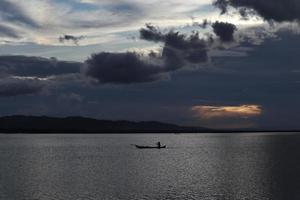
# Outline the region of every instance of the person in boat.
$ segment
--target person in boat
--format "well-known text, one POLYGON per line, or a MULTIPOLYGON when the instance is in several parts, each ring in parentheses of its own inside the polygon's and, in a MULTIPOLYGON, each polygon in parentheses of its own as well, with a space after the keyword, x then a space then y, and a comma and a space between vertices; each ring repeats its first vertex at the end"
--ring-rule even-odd
POLYGON ((161 148, 161 144, 162 143, 158 142, 156 143, 158 148, 161 148))

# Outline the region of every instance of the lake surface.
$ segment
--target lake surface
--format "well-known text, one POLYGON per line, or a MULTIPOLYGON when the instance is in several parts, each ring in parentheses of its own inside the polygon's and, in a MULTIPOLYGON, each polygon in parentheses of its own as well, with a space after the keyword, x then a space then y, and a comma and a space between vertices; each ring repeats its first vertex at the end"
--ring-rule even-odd
POLYGON ((283 134, 182 134, 108 135, 0 135, 0 200, 124 200, 177 200, 192 199, 205 200, 300 200, 300 134, 281 133, 283 134), (135 149, 131 144, 151 145, 158 141, 167 145, 168 149, 135 149))

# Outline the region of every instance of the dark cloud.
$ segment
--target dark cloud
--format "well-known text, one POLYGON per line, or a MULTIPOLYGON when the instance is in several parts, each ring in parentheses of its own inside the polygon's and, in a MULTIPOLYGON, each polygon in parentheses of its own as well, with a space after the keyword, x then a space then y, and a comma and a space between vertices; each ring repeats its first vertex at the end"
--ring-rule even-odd
POLYGON ((167 77, 169 73, 185 67, 202 64, 208 61, 208 53, 210 42, 207 40, 199 38, 199 33, 195 32, 189 35, 181 34, 179 32, 171 31, 167 33, 162 33, 159 28, 147 23, 145 28, 140 29, 140 38, 148 41, 165 43, 160 55, 151 51, 148 55, 140 55, 136 53, 126 52, 128 53, 107 53, 105 52, 92 55, 86 62, 86 75, 95 79, 102 83, 128 84, 132 83, 151 82, 159 80, 167 77))
POLYGON ((237 29, 237 28, 234 24, 223 22, 218 22, 218 21, 214 23, 213 22, 212 26, 214 33, 219 37, 222 42, 230 42, 234 41, 234 34, 237 29))
POLYGON ((107 53, 103 53, 95 54, 90 57, 86 62, 86 75, 95 79, 101 83, 107 83, 126 84, 142 82, 150 82, 155 81, 161 79, 164 73, 168 71, 167 69, 154 64, 152 64, 144 60, 140 56, 135 53, 128 52, 126 53, 107 53))
POLYGON ((157 42, 160 42, 165 40, 165 35, 161 33, 161 32, 158 27, 156 27, 151 24, 146 24, 146 27, 141 29, 140 30, 140 38, 145 40, 157 42))
POLYGON ((69 35, 65 35, 60 37, 59 36, 59 40, 62 44, 63 43, 66 41, 71 41, 75 44, 78 45, 78 42, 83 39, 84 39, 84 36, 77 36, 69 35))
POLYGON ((186 63, 190 63, 195 64, 204 63, 208 61, 208 53, 209 47, 212 41, 200 38, 198 32, 195 32, 190 35, 181 34, 181 33, 173 31, 169 31, 168 33, 162 33, 158 28, 151 25, 147 24, 145 28, 140 29, 140 38, 148 41, 157 42, 163 42, 164 44, 162 55, 166 62, 169 67, 178 68, 182 67, 186 63))
POLYGON ((0 3, 0 15, 4 20, 18 24, 24 25, 32 27, 39 27, 39 26, 35 21, 25 14, 21 8, 17 5, 13 3, 6 0, 1 0, 0 3))
POLYGON ((208 52, 210 48, 207 40, 199 38, 199 33, 194 33, 189 36, 184 35, 177 32, 169 32, 166 36, 162 55, 170 67, 175 68, 180 68, 187 64, 199 64, 204 63, 208 61, 208 52))
POLYGON ((140 55, 134 52, 120 53, 110 53, 104 52, 92 55, 85 63, 86 65, 86 75, 95 79, 101 83, 106 83, 125 84, 147 82, 153 82, 168 77, 169 73, 185 67, 202 64, 208 61, 208 52, 211 41, 200 38, 198 33, 194 32, 189 35, 182 34, 178 32, 171 31, 164 33, 157 27, 147 23, 145 28, 140 29, 140 38, 152 42, 162 42, 164 45, 161 53, 157 53, 151 52, 147 55, 140 55))
POLYGON ((3 37, 18 38, 20 37, 17 32, 13 29, 7 26, 1 25, 0 26, 0 37, 3 36, 3 37))
POLYGON ((60 61, 54 58, 49 59, 47 58, 38 57, 18 56, 0 56, 0 74, 4 74, 27 77, 25 76, 37 77, 41 78, 49 76, 62 75, 75 73, 79 73, 82 63, 74 62, 60 61))
POLYGON ((227 12, 229 6, 233 7, 239 10, 241 16, 246 17, 250 15, 257 14, 267 20, 273 20, 278 22, 291 21, 300 21, 300 0, 215 0, 214 5, 220 8, 223 14, 227 12))
POLYGON ((19 96, 19 95, 36 94, 48 89, 52 86, 62 84, 62 82, 67 82, 71 80, 74 82, 75 75, 76 74, 80 74, 80 68, 82 67, 82 63, 62 61, 52 58, 51 59, 39 57, 15 56, 0 56, 0 97, 19 96), (70 78, 70 76, 74 77, 74 78, 70 78))
POLYGON ((15 96, 32 94, 36 94, 42 92, 46 85, 44 82, 37 79, 30 79, 32 80, 27 79, 9 78, 3 78, 5 79, 0 79, 0 97, 8 97, 15 96))

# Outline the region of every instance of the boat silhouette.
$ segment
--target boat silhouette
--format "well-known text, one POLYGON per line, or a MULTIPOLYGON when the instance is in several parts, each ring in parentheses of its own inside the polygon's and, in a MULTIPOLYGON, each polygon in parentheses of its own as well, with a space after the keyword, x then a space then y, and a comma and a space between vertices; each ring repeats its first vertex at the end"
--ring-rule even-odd
POLYGON ((147 146, 135 145, 136 148, 141 149, 159 149, 166 148, 166 145, 162 146, 147 146))
POLYGON ((156 146, 145 146, 137 145, 135 144, 134 146, 139 149, 159 149, 166 148, 166 145, 162 146, 160 142, 158 142, 157 141, 156 146))
POLYGON ((135 147, 139 149, 165 149, 167 146, 166 145, 162 146, 158 147, 160 146, 144 146, 136 145, 135 143, 135 147))

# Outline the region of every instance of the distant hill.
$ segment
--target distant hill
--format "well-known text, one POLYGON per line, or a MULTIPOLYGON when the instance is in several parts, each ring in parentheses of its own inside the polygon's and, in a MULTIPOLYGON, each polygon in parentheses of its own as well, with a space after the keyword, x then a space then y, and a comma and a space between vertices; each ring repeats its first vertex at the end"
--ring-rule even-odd
POLYGON ((211 131, 210 129, 194 127, 187 127, 153 121, 131 122, 133 121, 121 121, 99 120, 90 118, 78 117, 72 117, 60 118, 41 116, 7 116, 5 117, 0 117, 0 132, 3 133, 169 133, 192 132, 200 132, 211 131))

